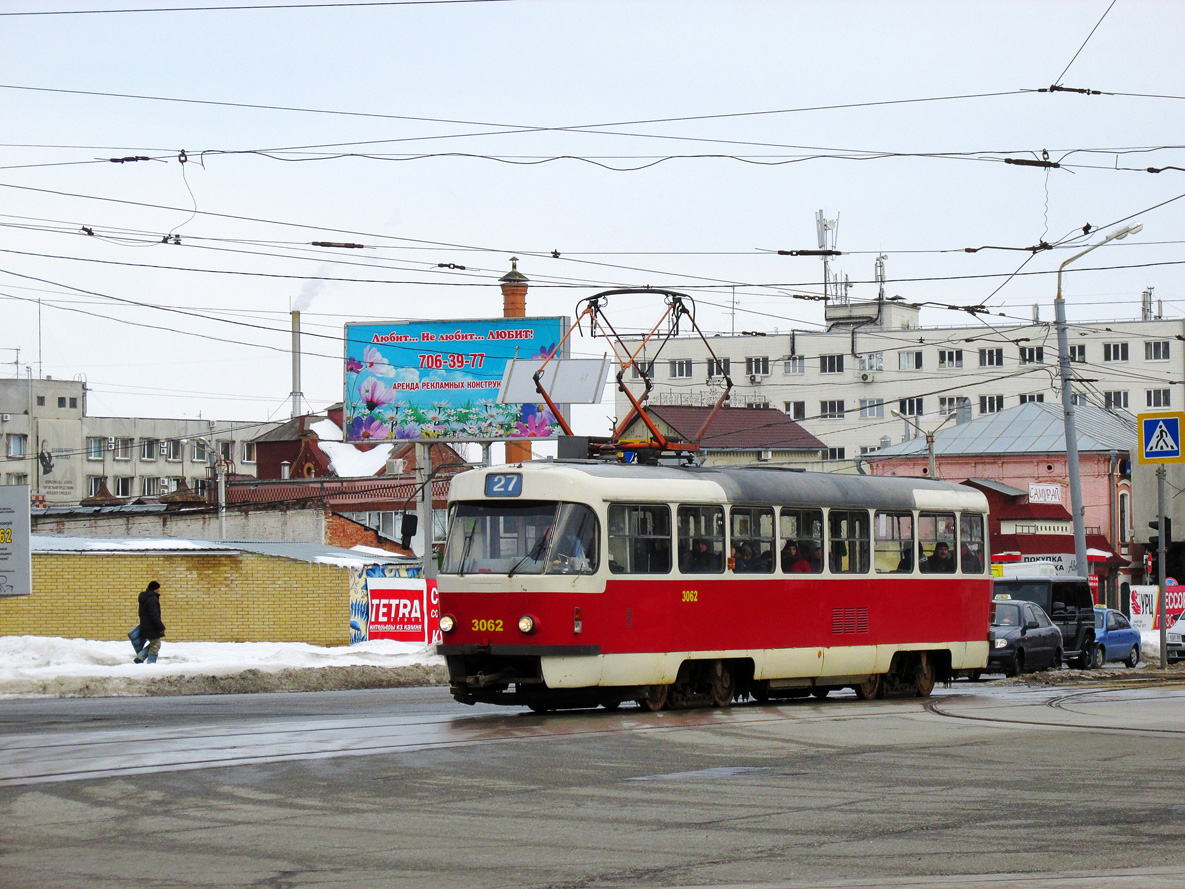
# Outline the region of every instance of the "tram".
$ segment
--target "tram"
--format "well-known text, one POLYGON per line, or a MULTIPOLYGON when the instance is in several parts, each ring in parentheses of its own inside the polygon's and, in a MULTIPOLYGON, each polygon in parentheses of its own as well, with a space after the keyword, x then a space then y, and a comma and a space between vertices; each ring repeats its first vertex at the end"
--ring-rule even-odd
POLYGON ((452 697, 463 703, 514 704, 541 710, 636 703, 652 710, 815 695, 850 686, 864 699, 903 694, 928 696, 936 682, 987 666, 990 603, 986 498, 976 489, 937 480, 814 473, 774 466, 702 467, 551 459, 465 471, 451 482, 448 534, 438 578, 442 639, 438 650, 447 660, 452 697))

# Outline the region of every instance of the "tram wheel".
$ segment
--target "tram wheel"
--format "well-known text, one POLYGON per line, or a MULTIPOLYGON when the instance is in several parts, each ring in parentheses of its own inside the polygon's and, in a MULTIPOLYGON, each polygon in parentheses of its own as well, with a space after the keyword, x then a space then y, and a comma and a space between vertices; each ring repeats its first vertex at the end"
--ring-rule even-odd
POLYGON ((921 661, 915 674, 915 689, 917 697, 927 697, 931 694, 935 684, 935 672, 934 667, 928 656, 924 652, 921 657, 921 661))
POLYGON ((726 666, 722 665, 719 674, 713 678, 710 684, 711 697, 714 705, 722 708, 730 706, 735 692, 735 679, 726 666))
POLYGON ((863 700, 871 700, 879 697, 883 697, 883 674, 873 674, 866 680, 855 687, 856 695, 863 700))
POLYGON ((670 692, 670 685, 653 685, 648 687, 648 691, 647 696, 638 700, 639 706, 654 712, 664 709, 667 705, 670 692))
POLYGON ((825 699, 830 693, 831 689, 827 687, 816 687, 811 690, 811 695, 820 700, 825 699))

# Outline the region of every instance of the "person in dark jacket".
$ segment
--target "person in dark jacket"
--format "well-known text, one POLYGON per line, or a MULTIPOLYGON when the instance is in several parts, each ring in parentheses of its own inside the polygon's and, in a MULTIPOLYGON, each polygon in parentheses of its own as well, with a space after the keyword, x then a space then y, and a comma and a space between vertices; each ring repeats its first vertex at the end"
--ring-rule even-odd
POLYGON ((165 631, 165 626, 161 618, 160 599, 160 584, 154 580, 148 584, 146 590, 140 593, 138 599, 141 636, 146 642, 135 659, 135 663, 155 663, 165 631))

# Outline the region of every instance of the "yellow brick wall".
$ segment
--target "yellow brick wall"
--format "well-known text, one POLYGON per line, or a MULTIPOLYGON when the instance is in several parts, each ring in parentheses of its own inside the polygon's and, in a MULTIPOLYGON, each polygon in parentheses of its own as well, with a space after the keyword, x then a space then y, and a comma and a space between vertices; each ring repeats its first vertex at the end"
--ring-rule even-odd
POLYGON ((161 608, 168 641, 296 641, 325 646, 350 644, 349 568, 254 554, 191 554, 171 553, 33 553, 32 558, 33 595, 0 599, 0 635, 38 635, 101 640, 122 639, 138 621, 137 597, 151 579, 161 582, 161 608))

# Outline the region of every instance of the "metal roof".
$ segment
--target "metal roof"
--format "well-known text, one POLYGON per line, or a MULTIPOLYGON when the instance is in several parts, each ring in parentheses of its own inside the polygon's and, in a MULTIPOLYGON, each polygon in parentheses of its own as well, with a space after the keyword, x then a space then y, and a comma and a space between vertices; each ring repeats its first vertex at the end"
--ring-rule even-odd
MULTIPOLYGON (((939 456, 1065 453, 1066 447, 1062 404, 1031 402, 1004 411, 979 417, 969 422, 941 429, 934 436, 935 454, 939 456)), ((1137 437, 1135 416, 1122 411, 1107 411, 1085 404, 1076 406, 1075 416, 1079 452, 1130 452, 1135 446, 1137 437)), ((873 460, 884 457, 916 456, 927 454, 926 440, 919 436, 907 442, 882 448, 867 458, 873 460)))
POLYGON ((198 553, 231 555, 247 552, 305 562, 354 567, 379 564, 419 564, 419 560, 395 554, 379 555, 372 551, 362 552, 343 548, 307 543, 253 541, 217 541, 182 538, 126 537, 86 537, 40 534, 30 536, 30 548, 33 553, 172 553, 198 553))

